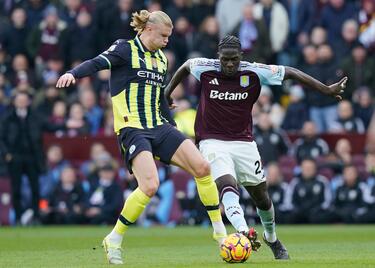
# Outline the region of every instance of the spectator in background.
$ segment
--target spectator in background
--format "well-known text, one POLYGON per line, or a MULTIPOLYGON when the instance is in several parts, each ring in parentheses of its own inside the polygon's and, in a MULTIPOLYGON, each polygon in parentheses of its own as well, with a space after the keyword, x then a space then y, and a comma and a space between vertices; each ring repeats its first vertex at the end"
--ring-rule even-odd
POLYGON ((30 33, 28 37, 27 44, 28 51, 30 55, 35 61, 37 71, 43 70, 45 64, 50 58, 64 55, 63 50, 66 40, 66 32, 67 24, 59 18, 57 8, 51 5, 45 9, 43 21, 39 24, 31 24, 35 25, 33 30, 30 33))
POLYGON ((277 162, 279 157, 287 153, 289 148, 290 143, 286 135, 281 131, 274 128, 270 119, 270 116, 266 113, 261 113, 258 119, 258 123, 254 129, 254 134, 255 140, 258 146, 259 152, 262 157, 263 164, 266 165, 270 162, 277 162))
POLYGON ((302 43, 306 44, 308 39, 308 35, 311 31, 315 23, 317 12, 317 1, 303 0, 279 0, 286 8, 288 12, 290 27, 288 45, 288 49, 294 49, 298 43, 302 43))
POLYGON ((174 25, 174 34, 170 37, 170 41, 168 45, 169 49, 175 54, 176 60, 176 65, 179 66, 183 64, 183 63, 186 59, 188 54, 191 49, 192 43, 192 39, 193 37, 191 31, 191 27, 189 22, 186 17, 178 17, 174 25))
POLYGON ((321 10, 320 24, 323 28, 327 29, 328 37, 330 44, 333 44, 337 40, 341 40, 341 35, 340 37, 342 26, 346 20, 350 19, 355 18, 356 13, 356 9, 353 3, 349 1, 341 0, 329 0, 328 4, 321 10))
MULTIPOLYGON (((66 103, 62 100, 57 100, 54 104, 52 108, 52 112, 48 119, 49 122, 52 123, 57 124, 61 124, 65 122, 66 118, 67 111, 67 107, 66 103)), ((58 136, 61 136, 63 133, 58 132, 54 133, 58 136)))
POLYGON ((328 185, 328 180, 324 177, 317 174, 317 167, 315 161, 311 159, 304 159, 301 163, 301 174, 290 182, 290 192, 291 196, 290 198, 292 206, 292 211, 289 218, 292 223, 313 223, 319 221, 321 212, 329 206, 332 198, 329 186, 328 185))
POLYGON ((64 57, 66 60, 66 66, 71 66, 72 64, 76 64, 82 62, 95 56, 100 46, 100 43, 97 37, 97 30, 94 25, 92 21, 92 16, 90 12, 87 8, 82 7, 77 14, 76 19, 72 25, 68 29, 66 41, 65 53, 64 57))
POLYGON ((9 79, 12 87, 19 87, 24 89, 30 93, 33 93, 34 89, 31 89, 34 84, 35 86, 36 79, 34 74, 31 69, 30 69, 28 60, 26 56, 22 54, 18 54, 12 58, 12 68, 9 75, 9 79))
POLYGON ((321 44, 317 49, 319 68, 321 71, 321 77, 324 82, 328 84, 333 83, 337 78, 336 76, 337 62, 335 59, 335 55, 332 48, 329 44, 321 44))
POLYGON ((67 121, 75 123, 73 127, 68 127, 66 131, 67 136, 72 137, 78 136, 81 135, 88 135, 90 132, 91 127, 84 115, 84 109, 81 103, 76 102, 71 105, 69 111, 69 115, 67 119, 67 121))
POLYGON ((51 116, 53 107, 55 103, 56 102, 62 99, 61 96, 61 91, 58 90, 55 86, 51 85, 41 89, 37 94, 37 95, 33 104, 36 108, 39 113, 46 118, 48 118, 51 116))
POLYGON ((205 17, 211 16, 215 14, 216 2, 218 1, 214 0, 199 0, 197 1, 193 1, 191 8, 189 19, 190 23, 192 23, 192 24, 194 28, 198 28, 205 17))
POLYGON ((280 126, 284 118, 285 112, 281 105, 279 103, 275 102, 272 101, 273 97, 272 89, 268 86, 264 85, 261 88, 261 90, 257 103, 261 112, 263 112, 269 114, 269 115, 272 125, 275 129, 279 129, 280 126))
POLYGON ((196 110, 192 108, 190 103, 189 101, 185 99, 181 99, 181 100, 176 101, 177 107, 174 115, 174 119, 176 123, 178 129, 188 137, 194 139, 195 135, 194 130, 194 126, 196 114, 196 110))
POLYGON ((43 15, 45 8, 46 8, 49 1, 45 0, 27 0, 29 1, 24 1, 25 3, 25 9, 27 13, 27 24, 30 25, 39 25, 39 24, 43 19, 44 13, 43 15))
POLYGON ((304 123, 302 130, 301 137, 294 142, 293 156, 294 155, 300 164, 304 159, 308 158, 315 159, 320 156, 324 156, 329 153, 329 149, 327 143, 322 139, 317 137, 317 132, 315 124, 311 120, 304 123))
POLYGON ((350 19, 345 21, 343 25, 341 34, 342 36, 341 38, 334 41, 332 46, 333 46, 335 53, 336 59, 340 59, 340 60, 344 58, 348 55, 351 54, 352 49, 353 49, 358 41, 358 24, 356 20, 354 19, 350 19))
POLYGON ((112 224, 116 222, 118 216, 118 212, 121 208, 123 203, 122 192, 120 187, 115 181, 116 171, 112 165, 108 163, 101 167, 100 168, 98 174, 98 182, 91 181, 90 190, 88 196, 86 208, 85 215, 89 223, 94 224, 112 224))
MULTIPOLYGON (((314 122, 317 128, 319 133, 328 131, 331 127, 337 117, 336 110, 337 104, 335 99, 331 98, 320 93, 316 91, 310 90, 307 88, 305 88, 306 96, 306 101, 310 107, 309 115, 310 119, 314 122)), ((324 48, 320 50, 320 58, 319 60, 318 49, 311 45, 307 45, 309 46, 304 47, 303 52, 304 62, 301 70, 314 77, 315 77, 321 81, 325 81, 326 83, 327 78, 326 74, 322 72, 321 65, 318 61, 322 62, 322 60, 326 58, 330 61, 330 56, 332 60, 332 54, 330 55, 330 48, 328 47, 324 48)), ((332 71, 329 67, 328 63, 326 67, 332 71)))
MULTIPOLYGON (((240 22, 242 15, 242 11, 245 5, 251 1, 249 0, 219 0, 216 5, 216 18, 220 27, 220 32, 218 37, 222 38, 227 35, 231 33, 236 25, 240 22)), ((216 46, 214 50, 216 52, 216 46)))
POLYGON ((26 39, 30 29, 26 21, 27 17, 26 16, 26 11, 22 8, 15 8, 12 12, 11 16, 10 25, 5 29, 2 35, 0 31, 0 43, 2 43, 7 52, 12 57, 19 54, 27 55, 26 45, 26 39))
POLYGON ((271 0, 262 0, 254 5, 254 18, 259 20, 263 20, 266 26, 271 43, 272 52, 274 52, 274 59, 271 60, 275 62, 276 58, 278 64, 283 64, 281 57, 281 53, 284 48, 286 44, 289 31, 289 21, 287 12, 283 5, 277 1, 271 0))
POLYGON ((372 91, 372 95, 375 96, 375 76, 373 75, 373 71, 375 68, 375 62, 374 58, 368 56, 367 52, 363 45, 358 42, 353 49, 351 54, 341 62, 340 67, 340 73, 344 76, 348 76, 348 82, 347 87, 344 93, 345 99, 351 100, 353 92, 358 88, 362 86, 368 86, 372 91))
POLYGON ((30 184, 32 195, 32 206, 35 222, 39 222, 39 200, 40 196, 39 187, 39 180, 38 176, 43 172, 45 167, 42 143, 42 131, 47 130, 51 131, 65 127, 62 125, 53 125, 49 124, 41 117, 30 108, 31 100, 28 94, 23 92, 17 92, 14 98, 13 107, 10 107, 2 117, 0 127, 0 149, 4 156, 7 163, 12 187, 12 200, 15 211, 16 222, 19 222, 23 210, 21 206, 21 191, 22 175, 27 175, 30 184))
POLYGON ((63 3, 63 7, 61 13, 60 11, 61 16, 60 14, 61 19, 65 21, 68 25, 68 27, 72 26, 74 25, 76 21, 81 8, 83 7, 82 1, 80 0, 64 0, 63 3))
POLYGON ((57 81, 57 80, 63 71, 64 65, 63 59, 57 56, 53 56, 47 60, 45 67, 42 71, 41 74, 41 82, 43 86, 46 85, 55 85, 57 81))
MULTIPOLYGON (((322 164, 322 167, 327 167, 331 169, 334 173, 337 176, 342 174, 344 166, 348 165, 353 162, 352 161, 352 148, 349 140, 345 138, 340 138, 336 143, 334 151, 328 155, 327 156, 322 164)), ((337 189, 337 181, 333 180, 332 182, 333 186, 333 188, 337 189)))
POLYGON ((271 54, 271 47, 270 38, 264 21, 254 19, 253 14, 253 3, 249 3, 244 6, 242 11, 243 15, 243 19, 234 27, 232 34, 240 39, 242 52, 243 52, 243 60, 251 62, 269 62, 269 57, 271 54))
POLYGON ((112 43, 118 39, 130 39, 134 37, 135 33, 130 25, 131 17, 132 12, 134 11, 133 6, 133 0, 116 0, 116 1, 107 8, 106 8, 101 17, 98 17, 100 42, 101 44, 101 50, 104 50, 104 48, 108 48, 112 43))
POLYGON ((283 178, 279 168, 278 163, 272 162, 267 165, 266 170, 267 184, 269 195, 272 200, 277 220, 278 223, 287 223, 288 213, 289 208, 286 203, 286 197, 288 189, 288 184, 283 181, 283 178))
POLYGON ((375 223, 375 184, 371 185, 366 193, 365 198, 366 205, 364 209, 356 214, 356 223, 375 223))
POLYGON ((4 49, 1 43, 0 44, 0 74, 7 74, 9 72, 10 68, 9 64, 10 60, 10 58, 9 56, 4 49))
POLYGON ((335 127, 337 132, 342 133, 357 133, 361 134, 365 132, 365 129, 362 121, 354 116, 353 109, 351 102, 344 100, 339 103, 338 108, 338 119, 336 122, 335 127))
POLYGON ((374 17, 375 11, 375 4, 374 0, 362 0, 362 5, 358 15, 359 25, 360 23, 359 32, 359 39, 362 44, 370 51, 368 52, 374 53, 375 51, 375 15, 374 17))
MULTIPOLYGON (((0 86, 0 115, 4 112, 5 112, 6 109, 8 105, 8 100, 3 89, 1 88, 1 84, 0 86)), ((1 74, 0 76, 0 85, 1 83, 1 74)))
POLYGON ((375 185, 375 153, 368 153, 366 154, 365 163, 366 167, 366 171, 368 174, 368 176, 367 181, 370 186, 375 185))
POLYGON ((313 46, 318 47, 323 44, 327 43, 327 34, 326 30, 323 27, 317 26, 312 29, 310 37, 310 41, 313 46))
POLYGON ((370 122, 369 129, 368 127, 367 133, 366 146, 365 150, 368 152, 373 153, 375 153, 375 113, 374 113, 370 122))
POLYGON ((91 174, 95 173, 96 174, 98 167, 103 165, 109 161, 110 161, 110 155, 107 151, 103 144, 98 142, 96 142, 91 145, 90 150, 90 159, 87 160, 81 164, 80 171, 83 175, 86 179, 87 178, 91 177, 91 174))
MULTIPOLYGON (((110 76, 110 71, 108 70, 102 70, 97 73, 96 78, 93 82, 93 86, 98 100, 98 105, 102 106, 100 107, 105 107, 108 101, 109 91, 109 83, 108 83, 110 76)), ((111 105, 108 106, 111 107, 111 105)))
POLYGON ((48 147, 46 154, 46 170, 39 178, 40 195, 42 199, 47 199, 59 182, 62 170, 69 165, 69 161, 64 158, 63 151, 60 145, 52 145, 48 147))
POLYGON ((109 136, 114 136, 114 131, 113 133, 114 127, 114 119, 113 112, 111 108, 107 108, 104 112, 104 118, 102 126, 99 130, 98 134, 100 135, 109 136))
POLYGON ((166 11, 165 11, 170 17, 173 23, 175 24, 177 19, 183 16, 189 16, 190 14, 190 9, 188 6, 188 2, 190 1, 184 0, 174 0, 172 1, 167 1, 169 2, 173 2, 166 7, 166 11))
POLYGON ((330 209, 330 221, 333 222, 353 223, 357 221, 358 215, 365 206, 365 197, 366 187, 365 183, 360 181, 356 167, 350 164, 346 165, 343 171, 342 181, 342 185, 338 187, 335 193, 335 197, 333 203, 333 208, 330 209))
POLYGON ((219 41, 219 28, 218 23, 215 17, 211 16, 205 18, 201 25, 197 34, 194 41, 193 49, 196 53, 197 51, 201 57, 212 58, 216 58, 217 45, 219 41))
POLYGON ((374 113, 374 102, 371 96, 369 88, 365 87, 361 87, 361 88, 356 91, 358 92, 355 92, 355 96, 356 96, 354 104, 354 116, 362 120, 363 123, 366 130, 368 129, 371 119, 374 113))
POLYGON ((79 94, 79 100, 84 110, 84 116, 87 120, 90 126, 90 133, 95 136, 98 132, 102 121, 103 115, 103 109, 98 105, 97 104, 96 97, 94 91, 90 88, 85 88, 87 89, 82 89, 79 94))
POLYGON ((304 97, 304 91, 300 85, 295 85, 290 88, 289 97, 290 102, 287 108, 287 110, 282 123, 281 127, 288 132, 297 132, 301 130, 305 122, 309 119, 308 112, 308 108, 305 102, 303 101, 304 97))
POLYGON ((84 212, 85 200, 84 192, 82 187, 78 180, 77 176, 74 169, 69 166, 63 168, 61 175, 61 179, 50 194, 46 205, 41 210, 42 218, 42 222, 48 224, 77 224, 82 223, 84 219, 83 212, 84 212))

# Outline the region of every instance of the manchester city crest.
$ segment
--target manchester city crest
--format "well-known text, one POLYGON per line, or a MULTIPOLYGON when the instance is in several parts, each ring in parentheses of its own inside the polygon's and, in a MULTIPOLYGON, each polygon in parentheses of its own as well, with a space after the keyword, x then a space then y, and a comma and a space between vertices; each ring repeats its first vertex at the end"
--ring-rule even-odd
POLYGON ((157 68, 158 67, 157 62, 158 61, 154 58, 151 58, 151 60, 153 68, 157 68))
POLYGON ((250 80, 248 75, 244 75, 240 76, 240 83, 241 87, 248 87, 250 83, 250 80))

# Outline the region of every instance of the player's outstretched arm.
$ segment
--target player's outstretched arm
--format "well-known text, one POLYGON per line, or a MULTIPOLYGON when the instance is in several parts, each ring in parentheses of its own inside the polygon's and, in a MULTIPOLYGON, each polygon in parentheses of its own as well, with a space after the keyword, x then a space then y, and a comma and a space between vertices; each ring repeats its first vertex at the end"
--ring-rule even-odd
POLYGON ((167 100, 170 107, 173 107, 173 101, 171 97, 171 95, 173 91, 181 81, 189 75, 190 71, 190 60, 187 60, 184 64, 180 66, 178 70, 177 70, 164 90, 164 94, 166 99, 167 100))
POLYGON ((58 80, 56 84, 57 89, 58 88, 68 87, 72 84, 75 84, 77 78, 80 78, 91 75, 99 71, 104 69, 108 69, 109 67, 108 63, 99 56, 96 57, 92 59, 88 60, 87 60, 61 76, 58 80))
POLYGON ((343 94, 346 86, 346 83, 348 79, 347 77, 342 78, 340 81, 334 84, 328 86, 324 84, 316 79, 301 71, 295 68, 291 67, 285 66, 285 73, 284 80, 287 79, 292 79, 297 81, 304 85, 304 86, 312 88, 321 92, 321 93, 335 97, 338 100, 342 100, 342 98, 341 94, 343 94))

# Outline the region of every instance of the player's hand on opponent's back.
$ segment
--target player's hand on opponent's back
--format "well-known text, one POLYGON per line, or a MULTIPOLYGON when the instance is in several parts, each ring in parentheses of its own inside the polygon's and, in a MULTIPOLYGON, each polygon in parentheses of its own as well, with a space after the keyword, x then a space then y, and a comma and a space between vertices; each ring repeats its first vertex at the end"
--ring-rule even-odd
POLYGON ((71 73, 66 73, 60 77, 57 82, 56 85, 57 88, 69 87, 71 84, 75 84, 76 83, 76 79, 74 77, 71 73))
POLYGON ((347 84, 348 77, 344 77, 338 82, 329 86, 328 85, 329 90, 328 94, 334 97, 338 100, 342 100, 342 98, 341 94, 343 94, 346 87, 346 82, 347 84))

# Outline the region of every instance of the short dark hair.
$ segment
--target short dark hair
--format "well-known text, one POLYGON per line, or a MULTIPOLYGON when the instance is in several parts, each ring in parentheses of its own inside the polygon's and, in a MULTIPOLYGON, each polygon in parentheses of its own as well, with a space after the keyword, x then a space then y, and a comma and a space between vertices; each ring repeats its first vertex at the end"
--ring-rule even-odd
POLYGON ((241 50, 241 44, 239 38, 236 37, 231 35, 228 35, 226 36, 220 40, 218 47, 219 51, 220 50, 224 48, 236 48, 240 50, 241 50))

